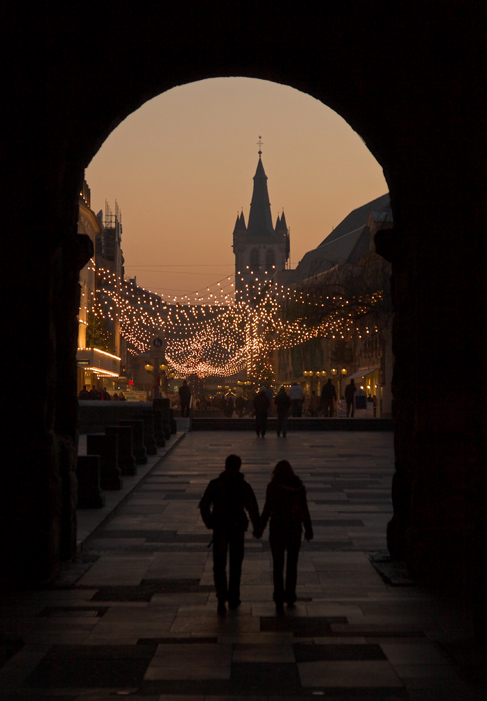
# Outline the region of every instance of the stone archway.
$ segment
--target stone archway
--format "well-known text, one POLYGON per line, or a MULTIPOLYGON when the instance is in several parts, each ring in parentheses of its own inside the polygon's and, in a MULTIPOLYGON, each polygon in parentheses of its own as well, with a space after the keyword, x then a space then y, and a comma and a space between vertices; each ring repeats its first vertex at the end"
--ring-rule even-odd
MULTIPOLYGON (((391 546, 427 579, 441 579, 453 570, 469 578, 472 547, 485 551, 483 504, 486 491, 483 475, 486 410, 478 386, 485 387, 485 353, 478 329, 486 296, 483 268, 484 240, 477 235, 484 227, 483 159, 482 30, 481 16, 460 2, 401 15, 400 9, 361 6, 349 12, 333 4, 311 12, 271 2, 262 7, 215 2, 164 7, 164 14, 140 4, 112 15, 102 7, 94 19, 70 6, 25 18, 20 9, 11 11, 12 31, 4 46, 12 59, 3 94, 11 105, 8 128, 4 132, 5 201, 10 203, 4 222, 9 239, 4 251, 5 327, 14 342, 15 361, 21 372, 5 372, 4 395, 9 408, 4 423, 3 497, 0 506, 3 579, 46 579, 74 549, 73 471, 76 438, 75 353, 77 298, 77 270, 87 254, 76 243, 76 202, 81 171, 117 124, 149 98, 179 84, 204 78, 240 75, 285 83, 321 100, 342 115, 362 137, 383 168, 389 184, 395 223, 394 233, 380 243, 382 253, 392 260, 396 322, 394 332, 395 368, 396 458, 398 474, 394 491, 396 517, 390 532, 391 546), (462 57, 448 73, 445 69, 450 53, 462 50, 462 57)), ((5 347, 4 370, 12 366, 12 349, 5 347)))

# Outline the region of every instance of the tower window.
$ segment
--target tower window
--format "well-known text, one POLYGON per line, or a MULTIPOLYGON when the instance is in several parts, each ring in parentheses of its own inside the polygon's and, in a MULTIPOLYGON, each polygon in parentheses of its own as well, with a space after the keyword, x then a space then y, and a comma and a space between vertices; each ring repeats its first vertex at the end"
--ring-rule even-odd
POLYGON ((250 263, 251 269, 255 270, 255 269, 259 268, 260 264, 259 253, 258 249, 255 248, 251 250, 250 261, 250 263))
POLYGON ((266 269, 269 270, 275 265, 275 254, 273 249, 267 249, 266 254, 266 269))

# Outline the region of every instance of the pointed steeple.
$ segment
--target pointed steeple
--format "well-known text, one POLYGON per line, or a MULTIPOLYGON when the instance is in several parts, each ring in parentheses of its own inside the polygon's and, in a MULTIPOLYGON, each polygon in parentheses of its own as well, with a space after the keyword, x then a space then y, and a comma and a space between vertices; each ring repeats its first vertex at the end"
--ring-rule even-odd
POLYGON ((262 162, 261 155, 261 151, 259 151, 259 159, 254 179, 254 184, 249 216, 248 231, 249 236, 257 236, 274 234, 274 230, 272 223, 270 204, 267 185, 267 179, 262 162))
POLYGON ((276 223, 276 227, 275 229, 276 233, 281 233, 286 234, 287 232, 287 225, 284 212, 283 211, 281 217, 278 216, 276 223))
POLYGON ((239 233, 245 233, 246 231, 246 227, 244 215, 242 210, 241 215, 237 215, 237 216, 234 228, 233 235, 234 236, 239 233))

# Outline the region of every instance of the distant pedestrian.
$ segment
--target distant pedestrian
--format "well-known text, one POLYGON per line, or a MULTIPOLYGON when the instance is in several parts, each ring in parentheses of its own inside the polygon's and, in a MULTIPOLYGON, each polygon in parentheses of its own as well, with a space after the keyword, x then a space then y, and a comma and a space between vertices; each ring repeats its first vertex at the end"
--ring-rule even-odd
POLYGON ((231 392, 229 392, 225 395, 224 400, 224 415, 229 418, 233 417, 234 409, 234 397, 231 392))
POLYGON ((289 396, 291 400, 292 414, 293 417, 302 417, 302 408, 304 399, 304 395, 302 387, 296 382, 293 382, 289 390, 289 396))
POLYGON ((90 399, 93 400, 99 400, 100 398, 100 394, 99 390, 95 387, 93 386, 90 390, 89 395, 90 393, 90 399))
POLYGON ((312 391, 309 403, 309 411, 311 417, 317 417, 319 412, 320 406, 320 399, 317 394, 315 390, 312 391))
POLYGON ((354 417, 354 398, 357 388, 354 382, 354 379, 351 379, 349 384, 345 387, 345 397, 347 409, 347 417, 354 417))
POLYGON ((238 417, 240 418, 244 416, 246 405, 246 401, 243 395, 238 395, 235 400, 235 407, 238 417))
POLYGON ((337 400, 337 396, 336 389, 331 380, 332 379, 328 379, 327 383, 325 383, 322 389, 321 396, 321 402, 323 407, 324 417, 332 417, 334 414, 334 405, 337 400))
POLYGON ((83 387, 81 391, 79 393, 78 398, 81 400, 88 400, 92 397, 90 397, 90 393, 87 389, 87 385, 83 385, 83 387))
POLYGON ((191 391, 186 379, 185 379, 180 387, 178 391, 180 403, 181 417, 189 417, 189 412, 191 396, 191 391))
POLYGON ((287 421, 291 405, 291 400, 284 387, 282 386, 274 399, 274 404, 276 405, 277 415, 277 436, 279 437, 282 431, 283 437, 286 437, 287 431, 287 421))
POLYGON ((277 463, 267 488, 265 505, 260 520, 260 528, 258 535, 263 533, 270 517, 270 528, 269 539, 273 561, 273 579, 274 589, 273 598, 278 613, 282 613, 284 605, 293 606, 296 600, 297 570, 298 560, 301 543, 303 525, 305 541, 310 541, 313 537, 313 531, 307 501, 305 488, 301 480, 294 472, 290 464, 286 459, 277 463), (284 583, 284 567, 287 554, 285 584, 284 583))
POLYGON ((264 386, 261 386, 260 390, 254 398, 254 408, 256 420, 256 431, 257 437, 261 435, 264 439, 267 428, 268 410, 269 412, 270 402, 264 386))
POLYGON ((232 610, 240 605, 240 585, 242 564, 244 555, 244 540, 250 517, 253 527, 254 536, 258 537, 260 527, 258 505, 252 488, 240 472, 241 458, 236 455, 230 455, 226 458, 225 469, 218 477, 210 482, 199 504, 201 515, 206 527, 213 530, 213 566, 214 580, 218 603, 218 615, 226 615, 226 600, 232 610), (228 585, 226 569, 228 551, 229 553, 229 572, 228 585))

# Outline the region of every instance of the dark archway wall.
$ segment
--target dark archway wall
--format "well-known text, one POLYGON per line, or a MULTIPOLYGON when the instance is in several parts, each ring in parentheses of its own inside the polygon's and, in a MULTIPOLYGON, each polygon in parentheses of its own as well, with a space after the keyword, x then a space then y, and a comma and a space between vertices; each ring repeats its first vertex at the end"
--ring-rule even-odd
POLYGON ((392 259, 395 308, 395 351, 396 477, 393 491, 395 515, 388 532, 391 553, 405 558, 424 579, 472 578, 472 554, 485 552, 485 353, 481 330, 485 317, 485 130, 483 24, 481 10, 461 2, 438 3, 413 11, 410 3, 293 3, 205 2, 139 3, 128 6, 46 3, 28 10, 11 8, 5 19, 3 97, 8 125, 2 132, 4 181, 3 284, 4 359, 3 374, 4 431, 0 510, 2 579, 48 580, 61 560, 72 556, 75 546, 75 507, 76 400, 75 367, 78 298, 77 273, 90 253, 76 236, 77 196, 82 171, 115 126, 148 99, 176 85, 210 77, 245 76, 281 82, 310 94, 339 112, 360 135, 381 164, 390 187, 396 229, 379 244, 381 252, 392 259))

